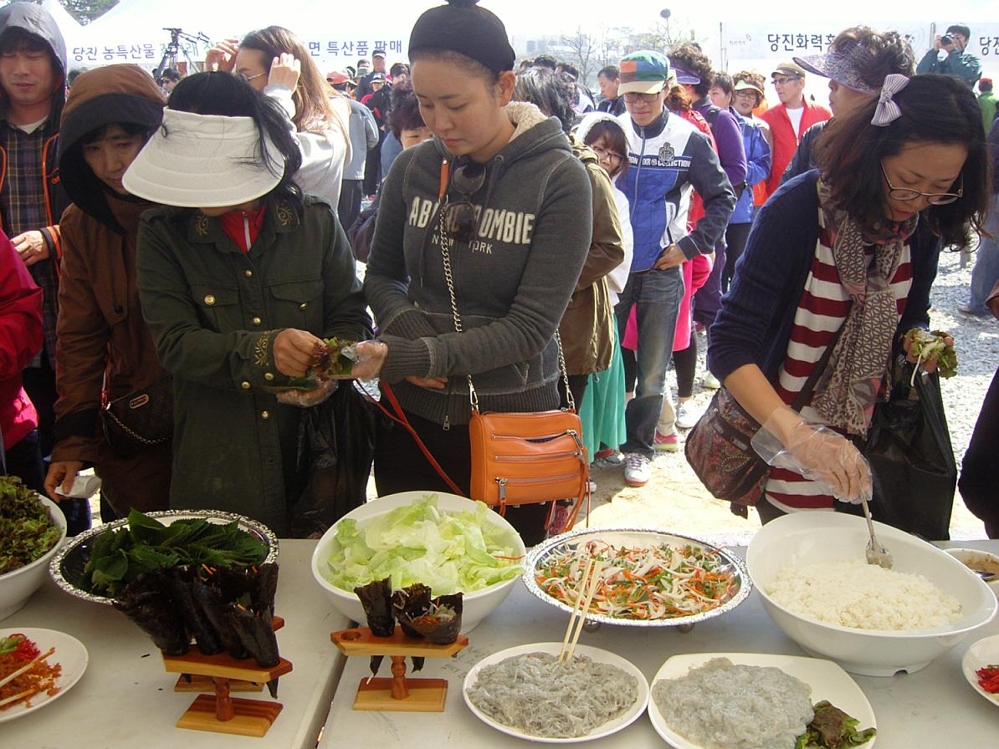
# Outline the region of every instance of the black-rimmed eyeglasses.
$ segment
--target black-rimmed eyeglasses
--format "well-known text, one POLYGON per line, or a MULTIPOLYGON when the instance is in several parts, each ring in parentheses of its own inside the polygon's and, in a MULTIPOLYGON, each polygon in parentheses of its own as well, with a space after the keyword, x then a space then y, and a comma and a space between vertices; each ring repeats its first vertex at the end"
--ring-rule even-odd
POLYGON ((926 193, 910 188, 893 187, 882 160, 880 164, 883 175, 889 188, 889 197, 896 200, 905 201, 911 201, 921 197, 926 198, 931 205, 946 205, 954 202, 963 197, 963 172, 959 178, 960 182, 957 193, 926 193))
POLYGON ((624 159, 622 155, 599 146, 591 145, 590 147, 598 157, 599 160, 606 160, 614 166, 620 165, 624 159))
POLYGON ((475 207, 471 200, 472 196, 481 189, 485 182, 486 174, 485 166, 474 162, 468 162, 456 168, 452 174, 451 183, 461 194, 463 200, 453 203, 449 202, 444 206, 443 220, 443 228, 448 237, 457 241, 468 242, 474 239, 477 230, 478 218, 475 207))
POLYGON ((635 103, 640 100, 649 103, 655 103, 663 92, 659 91, 654 93, 643 93, 629 92, 622 94, 626 103, 635 103))

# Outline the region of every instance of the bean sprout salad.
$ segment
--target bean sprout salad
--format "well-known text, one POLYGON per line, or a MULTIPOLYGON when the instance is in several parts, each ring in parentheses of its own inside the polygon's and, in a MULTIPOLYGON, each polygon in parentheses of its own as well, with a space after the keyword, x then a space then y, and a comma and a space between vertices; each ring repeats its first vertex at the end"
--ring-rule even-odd
POLYGON ((617 547, 599 540, 590 540, 583 545, 550 555, 536 570, 535 579, 540 588, 559 601, 571 607, 575 604, 580 581, 590 557, 604 562, 597 589, 588 611, 613 618, 646 620, 684 617, 707 612, 726 602, 737 592, 739 584, 736 573, 717 552, 690 544, 679 546, 662 543, 647 547, 617 547))

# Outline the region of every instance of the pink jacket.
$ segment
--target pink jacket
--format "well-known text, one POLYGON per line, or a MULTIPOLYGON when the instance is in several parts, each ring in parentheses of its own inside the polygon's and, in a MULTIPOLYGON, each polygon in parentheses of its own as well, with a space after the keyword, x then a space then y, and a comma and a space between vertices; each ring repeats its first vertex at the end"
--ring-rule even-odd
POLYGON ((0 230, 0 428, 5 448, 13 447, 37 427, 37 414, 22 385, 22 371, 42 347, 43 341, 42 316, 42 290, 38 288, 7 236, 0 230))

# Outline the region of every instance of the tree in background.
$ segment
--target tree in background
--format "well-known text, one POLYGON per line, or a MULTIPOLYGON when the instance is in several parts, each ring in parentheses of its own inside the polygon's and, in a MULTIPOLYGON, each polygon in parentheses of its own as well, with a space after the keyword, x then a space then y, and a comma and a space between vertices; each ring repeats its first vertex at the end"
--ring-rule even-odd
POLYGON ((118 4, 118 0, 59 0, 62 5, 82 24, 86 24, 96 19, 118 4))
MULTIPOLYGON (((59 0, 60 4, 80 23, 84 25, 96 19, 118 4, 119 0, 59 0)), ((37 4, 41 4, 40 0, 7 0, 7 2, 0 2, 0 7, 17 2, 33 2, 37 4)))
POLYGON ((591 79, 595 80, 596 74, 606 63, 602 62, 600 42, 594 36, 584 33, 578 28, 574 35, 562 35, 560 42, 561 47, 567 48, 568 52, 562 59, 573 64, 579 69, 579 82, 589 85, 591 79))

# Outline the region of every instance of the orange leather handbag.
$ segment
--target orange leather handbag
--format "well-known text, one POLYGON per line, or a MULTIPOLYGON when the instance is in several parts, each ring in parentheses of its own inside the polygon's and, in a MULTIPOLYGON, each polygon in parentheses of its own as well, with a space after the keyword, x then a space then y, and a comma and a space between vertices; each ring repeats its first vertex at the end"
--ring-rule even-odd
POLYGON ((502 514, 506 506, 566 499, 576 500, 571 516, 573 521, 588 490, 589 466, 587 452, 582 443, 581 424, 578 415, 572 409, 531 413, 484 413, 473 411, 469 424, 471 452, 471 497, 491 505, 498 505, 502 514))

